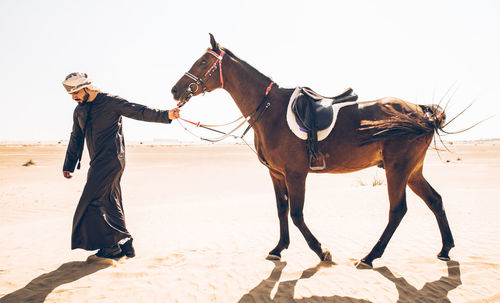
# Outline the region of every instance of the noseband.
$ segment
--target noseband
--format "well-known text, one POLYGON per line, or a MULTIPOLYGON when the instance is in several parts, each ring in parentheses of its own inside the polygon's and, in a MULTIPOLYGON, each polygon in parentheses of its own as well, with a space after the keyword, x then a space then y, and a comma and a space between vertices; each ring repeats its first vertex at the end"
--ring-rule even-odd
POLYGON ((195 81, 189 84, 186 92, 189 94, 188 99, 195 93, 198 91, 199 84, 200 86, 201 84, 204 94, 207 89, 205 84, 210 78, 215 71, 219 68, 220 80, 221 84, 220 88, 224 88, 224 83, 222 73, 222 60, 225 52, 221 50, 220 55, 211 50, 206 51, 212 55, 216 57, 217 59, 207 71, 201 78, 199 78, 191 73, 186 71, 185 75, 195 81))

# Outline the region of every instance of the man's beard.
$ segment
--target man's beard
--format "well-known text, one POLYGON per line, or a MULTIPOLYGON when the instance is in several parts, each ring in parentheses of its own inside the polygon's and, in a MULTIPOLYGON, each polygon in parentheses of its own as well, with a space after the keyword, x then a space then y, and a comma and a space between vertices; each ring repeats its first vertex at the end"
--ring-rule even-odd
POLYGON ((75 101, 82 103, 86 103, 88 101, 89 97, 89 93, 85 91, 85 95, 84 95, 83 99, 78 99, 75 101))
POLYGON ((85 92, 85 96, 83 98, 82 103, 86 103, 88 101, 89 97, 89 93, 87 92, 85 92))

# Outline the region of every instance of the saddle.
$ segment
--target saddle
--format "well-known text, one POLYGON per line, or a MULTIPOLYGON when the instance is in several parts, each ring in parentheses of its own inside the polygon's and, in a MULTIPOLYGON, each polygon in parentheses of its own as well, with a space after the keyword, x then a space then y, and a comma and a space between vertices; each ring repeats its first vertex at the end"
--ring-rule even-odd
POLYGON ((325 159, 322 153, 318 151, 318 143, 317 132, 326 129, 331 125, 333 118, 333 104, 352 101, 356 101, 358 97, 351 88, 346 89, 343 93, 333 97, 326 97, 319 94, 307 87, 302 87, 300 92, 294 100, 292 100, 291 108, 300 127, 306 130, 308 135, 306 143, 306 149, 308 153, 309 165, 311 170, 320 170, 326 167, 325 159))

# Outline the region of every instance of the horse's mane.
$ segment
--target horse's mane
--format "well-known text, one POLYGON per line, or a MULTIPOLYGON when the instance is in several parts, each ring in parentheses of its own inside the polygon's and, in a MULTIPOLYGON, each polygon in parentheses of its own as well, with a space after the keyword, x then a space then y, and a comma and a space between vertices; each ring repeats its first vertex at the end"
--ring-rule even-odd
POLYGON ((251 65, 249 64, 245 61, 236 56, 233 52, 226 48, 219 46, 220 50, 221 49, 228 55, 235 60, 241 63, 247 68, 256 73, 267 80, 269 82, 273 81, 272 80, 272 79, 263 74, 251 65))

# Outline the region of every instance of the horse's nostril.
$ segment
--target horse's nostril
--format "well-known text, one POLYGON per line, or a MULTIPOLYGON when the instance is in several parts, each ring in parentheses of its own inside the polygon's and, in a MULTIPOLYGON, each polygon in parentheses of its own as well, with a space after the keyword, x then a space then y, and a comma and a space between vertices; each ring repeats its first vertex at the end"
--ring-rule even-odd
POLYGON ((176 94, 177 93, 177 89, 175 85, 171 90, 172 95, 173 94, 176 94))

